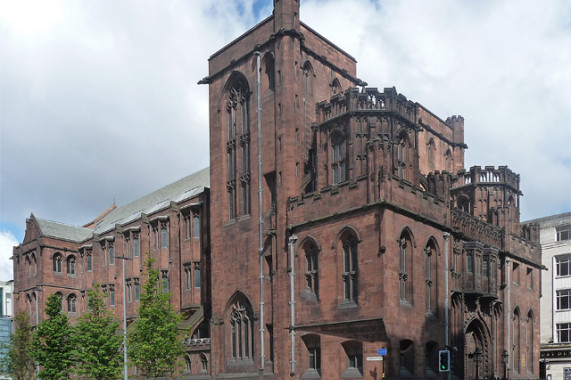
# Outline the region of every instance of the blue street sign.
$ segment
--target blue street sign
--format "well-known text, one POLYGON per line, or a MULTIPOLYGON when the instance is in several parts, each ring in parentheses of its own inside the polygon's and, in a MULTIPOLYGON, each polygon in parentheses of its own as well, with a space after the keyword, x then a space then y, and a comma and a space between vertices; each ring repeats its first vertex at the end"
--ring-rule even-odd
POLYGON ((377 351, 378 355, 384 356, 387 355, 387 349, 385 348, 381 348, 383 349, 378 349, 377 351))

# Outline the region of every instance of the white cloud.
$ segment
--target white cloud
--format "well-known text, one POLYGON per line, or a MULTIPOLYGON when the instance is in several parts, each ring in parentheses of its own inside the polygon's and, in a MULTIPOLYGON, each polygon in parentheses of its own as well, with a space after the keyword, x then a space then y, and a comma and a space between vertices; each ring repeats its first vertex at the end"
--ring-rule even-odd
MULTIPOLYGON (((72 2, 55 0, 42 12, 42 0, 0 1, 0 65, 0 190, 0 222, 23 226, 32 211, 36 216, 80 225, 99 215, 115 200, 119 206, 208 165, 208 87, 195 84, 208 73, 208 57, 271 13, 269 0, 257 15, 252 4, 261 5, 261 0, 237 0, 218 2, 203 0, 161 2, 126 0, 122 1, 72 2), (30 20, 45 12, 45 16, 30 29, 30 20), (30 18, 23 9, 37 11, 30 18)), ((566 102, 571 96, 571 43, 571 3, 564 1, 437 1, 354 0, 348 8, 346 0, 302 0, 301 19, 358 60, 358 76, 377 88, 392 87, 444 118, 461 113, 466 121, 467 165, 508 165, 522 176, 522 218, 531 218, 571 209, 568 190, 571 186, 570 110, 566 102)))
POLYGON ((0 281, 7 281, 13 279, 13 262, 10 258, 12 257, 13 251, 13 247, 19 244, 15 237, 11 232, 7 231, 0 231, 0 281))

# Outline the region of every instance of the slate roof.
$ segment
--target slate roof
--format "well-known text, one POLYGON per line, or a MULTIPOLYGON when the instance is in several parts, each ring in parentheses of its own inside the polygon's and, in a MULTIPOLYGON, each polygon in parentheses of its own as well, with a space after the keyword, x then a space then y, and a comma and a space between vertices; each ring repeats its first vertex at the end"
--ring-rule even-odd
POLYGON ((36 218, 36 220, 41 232, 44 236, 57 238, 76 242, 80 242, 85 240, 89 238, 92 234, 93 230, 87 228, 75 226, 49 220, 36 218))
POLYGON ((205 187, 209 187, 210 184, 209 167, 203 169, 155 191, 125 205, 118 207, 111 211, 95 224, 95 228, 94 232, 99 234, 112 230, 116 224, 124 224, 137 219, 141 216, 141 213, 151 214, 161 210, 169 206, 171 201, 176 202, 181 202, 203 192, 205 187))
POLYGON ((156 212, 169 207, 171 201, 178 203, 186 200, 203 192, 205 188, 210 186, 210 176, 209 167, 203 169, 166 186, 129 203, 114 209, 107 214, 96 223, 94 229, 70 225, 43 219, 36 219, 43 235, 77 242, 81 242, 90 238, 94 233, 101 234, 112 230, 116 224, 125 224, 140 218, 142 213, 149 214, 156 212))

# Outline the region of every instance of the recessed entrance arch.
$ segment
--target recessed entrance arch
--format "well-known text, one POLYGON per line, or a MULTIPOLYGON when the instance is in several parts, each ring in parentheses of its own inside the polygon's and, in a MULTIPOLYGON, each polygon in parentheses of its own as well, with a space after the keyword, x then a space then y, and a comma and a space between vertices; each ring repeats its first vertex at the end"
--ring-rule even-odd
POLYGON ((467 379, 483 378, 487 378, 491 375, 490 362, 491 364, 490 341, 488 332, 483 322, 478 319, 473 319, 466 329, 465 334, 464 357, 465 355, 465 369, 464 378, 467 379))

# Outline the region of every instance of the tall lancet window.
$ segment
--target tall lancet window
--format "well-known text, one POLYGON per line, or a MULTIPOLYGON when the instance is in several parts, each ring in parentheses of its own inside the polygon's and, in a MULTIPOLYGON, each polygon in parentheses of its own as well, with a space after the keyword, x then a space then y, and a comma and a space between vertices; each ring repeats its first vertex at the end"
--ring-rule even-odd
POLYGON ((245 78, 239 74, 233 74, 237 77, 229 79, 231 84, 228 91, 228 99, 226 108, 227 112, 227 171, 227 184, 229 219, 233 219, 238 215, 246 215, 250 213, 251 194, 250 193, 251 182, 250 177, 250 155, 249 100, 250 93, 248 84, 245 78))

